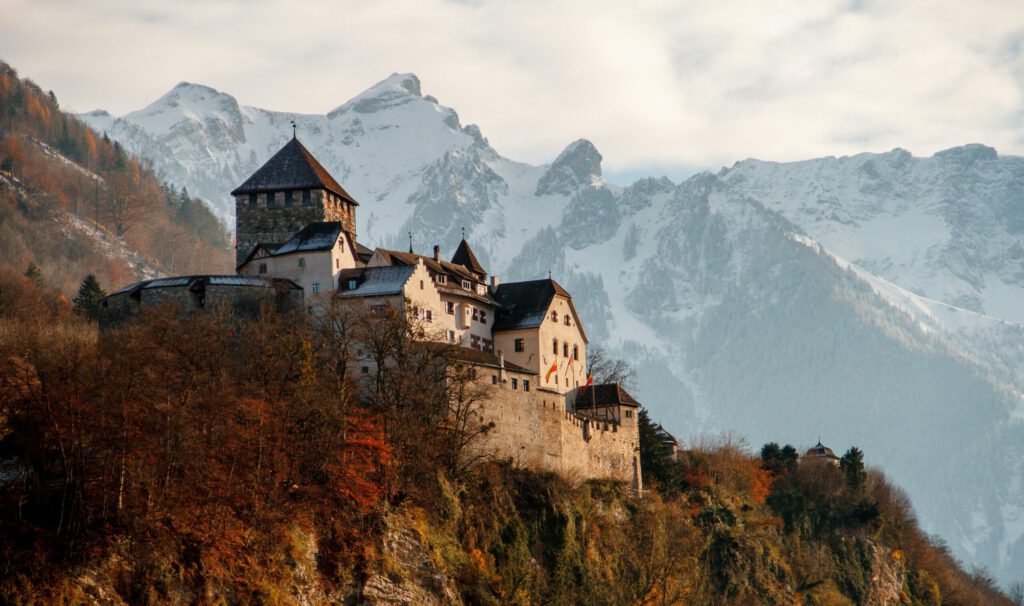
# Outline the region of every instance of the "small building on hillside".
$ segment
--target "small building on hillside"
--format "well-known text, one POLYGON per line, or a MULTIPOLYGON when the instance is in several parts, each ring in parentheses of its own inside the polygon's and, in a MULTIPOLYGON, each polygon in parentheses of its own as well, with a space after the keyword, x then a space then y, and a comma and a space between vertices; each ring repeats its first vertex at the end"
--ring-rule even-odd
POLYGON ((805 460, 826 463, 838 466, 840 463, 840 458, 829 448, 823 445, 819 439, 818 443, 813 447, 807 450, 803 458, 805 460))

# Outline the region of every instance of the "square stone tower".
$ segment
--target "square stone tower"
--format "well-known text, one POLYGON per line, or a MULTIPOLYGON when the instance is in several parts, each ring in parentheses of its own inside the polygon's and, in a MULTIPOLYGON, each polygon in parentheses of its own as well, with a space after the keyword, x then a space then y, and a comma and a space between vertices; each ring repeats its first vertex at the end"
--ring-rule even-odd
POLYGON ((358 204, 301 143, 294 137, 240 186, 231 192, 236 204, 236 267, 241 265, 258 244, 275 247, 287 241, 297 232, 313 221, 339 221, 354 243, 356 239, 356 208, 358 204))

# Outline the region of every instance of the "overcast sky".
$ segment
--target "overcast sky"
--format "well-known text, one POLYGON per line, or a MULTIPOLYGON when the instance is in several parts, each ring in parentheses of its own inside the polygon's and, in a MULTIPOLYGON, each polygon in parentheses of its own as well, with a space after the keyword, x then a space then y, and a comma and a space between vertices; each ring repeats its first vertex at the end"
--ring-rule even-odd
POLYGON ((716 168, 749 157, 783 161, 903 147, 920 156, 967 142, 985 142, 1003 153, 1024 154, 1024 0, 962 1, 701 0, 656 2, 435 0, 364 1, 164 0, 0 0, 0 57, 45 88, 55 90, 64 107, 80 112, 102 107, 118 115, 146 106, 181 80, 202 83, 233 95, 243 104, 273 109, 323 114, 393 72, 414 72, 422 79, 424 93, 457 110, 464 124, 476 122, 502 155, 534 163, 548 162, 569 142, 583 136, 597 144, 611 173, 684 172, 691 167, 716 168))

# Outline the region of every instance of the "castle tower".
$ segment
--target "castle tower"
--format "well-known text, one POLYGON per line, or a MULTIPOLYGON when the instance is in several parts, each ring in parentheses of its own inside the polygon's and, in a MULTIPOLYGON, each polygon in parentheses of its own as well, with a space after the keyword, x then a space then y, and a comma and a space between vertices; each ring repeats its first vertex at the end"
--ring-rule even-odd
POLYGON ((236 204, 236 267, 241 264, 258 244, 280 245, 313 221, 339 221, 351 238, 352 243, 356 241, 356 202, 301 143, 294 137, 240 186, 231 192, 236 204))

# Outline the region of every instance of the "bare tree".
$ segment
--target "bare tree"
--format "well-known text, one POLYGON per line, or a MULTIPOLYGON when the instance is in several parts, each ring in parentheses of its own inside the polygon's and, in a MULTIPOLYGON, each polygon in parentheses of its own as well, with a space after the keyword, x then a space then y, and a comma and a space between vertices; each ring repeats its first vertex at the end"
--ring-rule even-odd
POLYGON ((618 383, 628 389, 635 387, 636 376, 633 367, 628 363, 620 359, 611 358, 603 347, 598 345, 588 348, 587 355, 590 372, 592 373, 595 384, 618 383))

